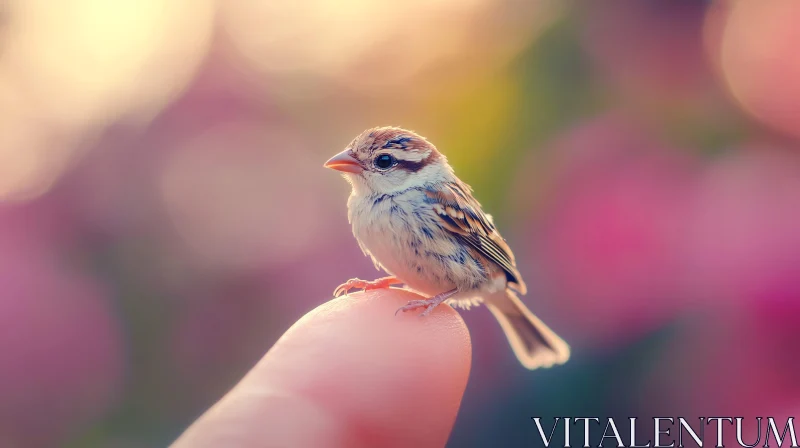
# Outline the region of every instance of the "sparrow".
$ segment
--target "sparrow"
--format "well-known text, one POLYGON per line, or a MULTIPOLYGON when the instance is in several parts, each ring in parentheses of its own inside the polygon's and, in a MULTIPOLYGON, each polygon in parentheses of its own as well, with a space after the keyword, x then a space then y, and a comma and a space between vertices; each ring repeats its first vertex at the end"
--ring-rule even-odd
POLYGON ((442 302, 465 309, 484 303, 500 324, 517 358, 528 370, 565 363, 570 355, 570 347, 522 303, 516 293, 524 295, 527 289, 510 248, 498 231, 491 216, 483 212, 480 203, 474 198, 472 188, 458 178, 442 153, 426 139, 415 132, 396 127, 376 127, 362 132, 341 152, 326 162, 323 166, 341 172, 352 188, 348 201, 348 216, 354 236, 365 255, 371 257, 377 269, 390 275, 370 282, 354 278, 336 288, 333 296, 338 297, 354 289, 368 290, 403 285, 428 299, 411 301, 397 311, 406 312, 423 308, 421 316, 427 315, 442 302))

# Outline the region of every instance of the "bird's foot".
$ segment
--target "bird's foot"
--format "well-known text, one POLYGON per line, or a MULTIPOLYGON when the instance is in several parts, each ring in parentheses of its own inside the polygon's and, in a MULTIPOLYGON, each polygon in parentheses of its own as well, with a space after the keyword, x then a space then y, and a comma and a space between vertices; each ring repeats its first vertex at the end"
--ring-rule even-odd
POLYGON ((395 315, 401 311, 404 312, 412 311, 419 308, 425 308, 420 317, 426 316, 431 313, 434 308, 458 292, 457 288, 453 290, 438 294, 430 299, 422 300, 414 300, 410 301, 404 306, 398 309, 395 313, 395 315))
POLYGON ((334 297, 338 297, 349 293, 350 290, 355 289, 361 289, 365 291, 377 289, 384 289, 396 284, 400 284, 403 283, 395 277, 390 276, 371 281, 367 281, 355 278, 349 280, 335 289, 334 293, 334 297))

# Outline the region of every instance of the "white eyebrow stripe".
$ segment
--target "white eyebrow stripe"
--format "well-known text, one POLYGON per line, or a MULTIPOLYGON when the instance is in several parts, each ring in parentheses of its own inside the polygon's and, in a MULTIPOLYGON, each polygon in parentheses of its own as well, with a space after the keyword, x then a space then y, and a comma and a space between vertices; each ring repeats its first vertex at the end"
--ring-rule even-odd
POLYGON ((428 158, 432 150, 428 149, 423 151, 393 151, 393 156, 398 160, 408 161, 413 162, 420 162, 428 158))

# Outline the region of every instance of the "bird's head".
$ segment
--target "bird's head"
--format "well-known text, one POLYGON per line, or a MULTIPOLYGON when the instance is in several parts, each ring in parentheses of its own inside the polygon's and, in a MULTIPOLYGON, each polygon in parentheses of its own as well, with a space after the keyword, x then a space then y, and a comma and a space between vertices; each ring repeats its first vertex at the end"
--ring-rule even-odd
POLYGON ((423 137, 411 131, 395 127, 379 127, 365 130, 349 144, 346 149, 326 162, 325 167, 341 171, 357 193, 366 193, 389 194, 418 186, 445 180, 452 174, 446 159, 435 147, 423 137))

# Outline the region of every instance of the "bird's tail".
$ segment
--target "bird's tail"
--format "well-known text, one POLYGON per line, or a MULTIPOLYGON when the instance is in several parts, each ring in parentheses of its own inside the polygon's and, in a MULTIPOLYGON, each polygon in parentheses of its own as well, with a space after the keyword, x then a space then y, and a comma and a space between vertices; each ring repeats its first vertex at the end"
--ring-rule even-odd
POLYGON ((507 337, 514 352, 522 364, 527 368, 531 370, 542 367, 549 367, 566 362, 570 355, 570 349, 566 342, 557 335, 527 308, 512 290, 506 289, 505 293, 494 294, 486 303, 489 309, 498 321, 507 337))

